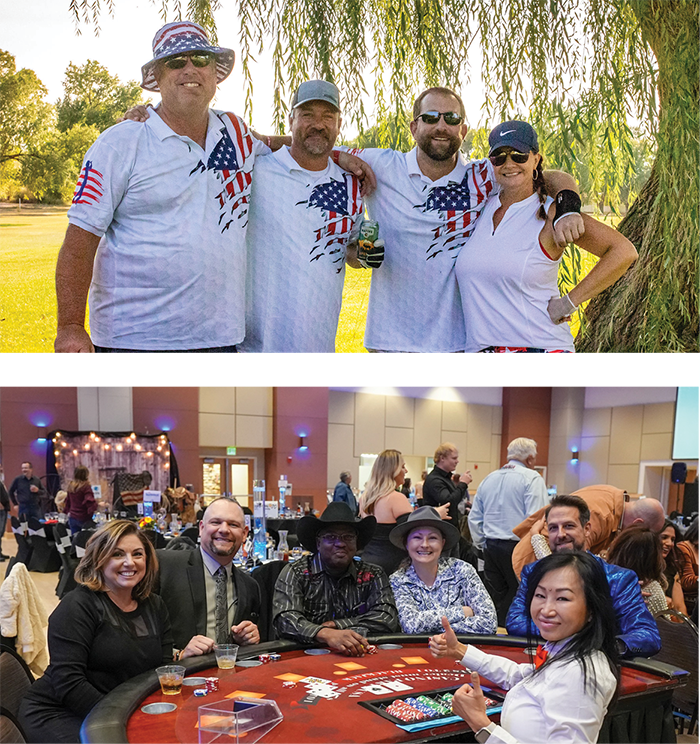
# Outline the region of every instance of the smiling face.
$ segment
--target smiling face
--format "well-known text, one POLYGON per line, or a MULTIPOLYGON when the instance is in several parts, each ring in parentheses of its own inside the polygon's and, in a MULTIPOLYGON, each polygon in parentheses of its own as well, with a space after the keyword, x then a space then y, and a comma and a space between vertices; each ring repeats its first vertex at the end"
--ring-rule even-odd
POLYGON ((409 532, 406 542, 406 548, 409 556, 414 566, 417 564, 427 566, 437 565, 445 544, 445 539, 442 534, 437 528, 429 527, 419 527, 409 532))
POLYGON ((660 537, 662 545, 662 552, 664 559, 667 557, 671 550, 675 545, 675 531, 673 527, 669 526, 664 529, 660 534, 660 537))
POLYGON ((27 462, 23 462, 21 466, 21 472, 27 479, 31 479, 33 472, 32 466, 27 462))
POLYGON ((226 565, 231 562, 246 538, 249 530, 245 523, 244 513, 239 505, 229 499, 220 499, 211 503, 206 510, 199 528, 201 546, 205 552, 222 565, 226 565))
POLYGON ((105 590, 117 593, 128 589, 132 591, 145 576, 147 563, 146 551, 140 539, 134 533, 123 537, 118 541, 115 551, 107 560, 102 570, 105 590))
POLYGON ((590 521, 585 526, 581 525, 578 508, 572 507, 557 506, 550 509, 547 519, 547 528, 550 548, 554 552, 565 550, 584 550, 591 527, 590 521))
POLYGON ((290 122, 292 135, 292 144, 291 151, 293 158, 299 155, 316 157, 324 155, 328 157, 332 150, 340 130, 341 120, 340 114, 334 106, 325 101, 310 101, 300 105, 292 111, 290 122))
MULTIPOLYGON (((452 159, 459 150, 468 128, 465 123, 450 126, 446 124, 442 116, 436 124, 427 124, 417 117, 410 125, 411 132, 420 150, 431 159, 440 162, 452 159)), ((434 92, 426 95, 421 102, 420 113, 435 111, 442 113, 453 112, 460 113, 459 102, 452 95, 434 92)))
POLYGON ((317 549, 324 567, 332 573, 343 573, 351 563, 357 549, 357 532, 352 525, 341 523, 331 525, 320 532, 317 538, 317 549))
MULTIPOLYGON (((542 158, 541 154, 530 152, 527 161, 523 163, 517 163, 509 156, 503 165, 494 167, 496 179, 503 190, 510 190, 529 191, 534 193, 533 174, 542 158)), ((503 147, 493 152, 492 155, 515 151, 510 147, 503 147)))
POLYGON ((588 613, 583 584, 579 575, 571 566, 550 571, 543 576, 534 593, 530 607, 531 617, 543 638, 548 641, 558 641, 569 637, 580 631, 588 621, 588 613))
POLYGON ((216 63, 214 57, 206 67, 195 67, 189 59, 185 66, 179 69, 169 69, 163 60, 159 60, 156 64, 154 73, 162 98, 162 104, 167 110, 181 114, 189 114, 207 109, 216 92, 217 80, 216 63))

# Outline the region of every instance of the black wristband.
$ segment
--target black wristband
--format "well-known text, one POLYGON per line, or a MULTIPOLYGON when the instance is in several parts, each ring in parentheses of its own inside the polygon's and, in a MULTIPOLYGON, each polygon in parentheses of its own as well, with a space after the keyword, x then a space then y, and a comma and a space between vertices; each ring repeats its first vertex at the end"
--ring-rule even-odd
POLYGON ((580 197, 575 191, 566 189, 558 192, 555 198, 556 212, 555 210, 554 222, 566 214, 581 212, 581 201, 580 197))

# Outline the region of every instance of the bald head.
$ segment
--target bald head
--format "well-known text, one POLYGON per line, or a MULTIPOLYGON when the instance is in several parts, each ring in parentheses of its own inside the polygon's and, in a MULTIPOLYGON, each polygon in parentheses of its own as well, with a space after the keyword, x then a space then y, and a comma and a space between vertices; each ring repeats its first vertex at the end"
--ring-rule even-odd
POLYGON ((661 504, 658 500, 651 498, 644 498, 626 504, 623 517, 622 528, 625 529, 633 525, 643 525, 655 532, 660 532, 663 527, 665 517, 664 510, 661 504))

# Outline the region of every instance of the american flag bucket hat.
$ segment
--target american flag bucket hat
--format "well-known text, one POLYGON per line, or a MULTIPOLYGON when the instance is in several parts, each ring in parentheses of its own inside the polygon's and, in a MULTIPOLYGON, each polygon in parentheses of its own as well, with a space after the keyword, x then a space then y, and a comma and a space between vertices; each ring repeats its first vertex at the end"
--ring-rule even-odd
POLYGON ((216 55, 217 84, 225 80, 233 69, 235 54, 233 50, 212 45, 205 30, 196 23, 189 21, 179 21, 164 25, 156 34, 153 40, 153 59, 142 66, 142 82, 141 87, 147 90, 157 92, 159 89, 154 74, 155 65, 158 60, 188 52, 205 51, 216 55))

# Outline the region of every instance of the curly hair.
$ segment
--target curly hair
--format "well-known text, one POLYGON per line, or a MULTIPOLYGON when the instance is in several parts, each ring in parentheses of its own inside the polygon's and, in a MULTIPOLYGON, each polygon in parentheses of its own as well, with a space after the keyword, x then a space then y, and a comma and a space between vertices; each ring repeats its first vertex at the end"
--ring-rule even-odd
POLYGON ((401 470, 403 459, 401 452, 393 449, 387 449, 380 453, 375 461, 365 490, 360 499, 360 509, 364 514, 372 515, 376 504, 379 499, 396 490, 396 483, 395 478, 401 470))
POLYGON ((132 597, 138 601, 146 599, 153 589, 158 571, 158 562, 154 547, 143 532, 134 523, 127 520, 113 520, 101 526, 87 542, 85 554, 75 570, 75 579, 77 583, 82 584, 94 591, 107 591, 104 575, 104 568, 114 554, 121 539, 131 535, 138 537, 144 549, 146 560, 146 569, 144 577, 132 590, 132 597))

